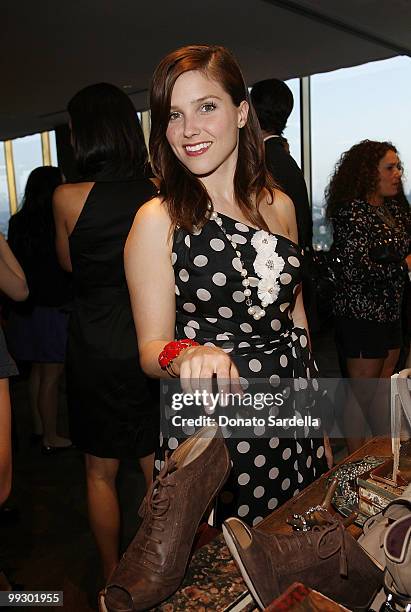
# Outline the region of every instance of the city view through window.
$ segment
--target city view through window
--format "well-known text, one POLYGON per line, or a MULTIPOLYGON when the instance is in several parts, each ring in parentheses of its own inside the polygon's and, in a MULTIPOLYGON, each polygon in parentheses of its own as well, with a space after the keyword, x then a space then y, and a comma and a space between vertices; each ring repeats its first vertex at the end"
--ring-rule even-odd
POLYGON ((396 57, 390 59, 366 64, 356 67, 315 75, 311 79, 312 199, 314 237, 313 241, 315 248, 328 250, 332 243, 332 234, 324 219, 324 191, 336 163, 343 152, 364 139, 392 142, 398 150, 400 158, 404 166, 404 190, 411 203, 411 126, 409 102, 411 98, 411 57, 396 57))

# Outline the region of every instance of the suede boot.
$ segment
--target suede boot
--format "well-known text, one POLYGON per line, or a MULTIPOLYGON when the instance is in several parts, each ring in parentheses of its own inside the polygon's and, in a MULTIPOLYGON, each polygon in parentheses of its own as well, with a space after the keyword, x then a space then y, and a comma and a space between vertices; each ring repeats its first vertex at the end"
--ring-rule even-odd
POLYGON ((145 610, 156 606, 177 590, 184 577, 197 528, 207 508, 224 483, 230 471, 230 459, 224 440, 218 427, 208 427, 202 429, 181 444, 166 461, 146 497, 142 507, 143 521, 139 530, 114 572, 106 589, 105 604, 109 612, 131 612, 145 610))
POLYGON ((326 526, 316 527, 313 531, 270 535, 259 530, 250 528, 237 518, 231 518, 223 523, 223 534, 232 555, 237 564, 250 591, 259 605, 264 609, 294 582, 301 582, 306 586, 320 592, 351 610, 364 610, 368 608, 376 592, 382 584, 383 574, 338 520, 326 526))

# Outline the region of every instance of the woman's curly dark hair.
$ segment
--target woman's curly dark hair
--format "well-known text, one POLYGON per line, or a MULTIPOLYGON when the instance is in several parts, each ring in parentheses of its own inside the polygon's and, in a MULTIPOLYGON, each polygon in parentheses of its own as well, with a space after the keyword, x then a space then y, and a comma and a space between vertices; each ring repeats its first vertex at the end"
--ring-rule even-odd
POLYGON ((377 189, 379 181, 378 164, 385 155, 390 150, 397 154, 397 149, 391 142, 364 140, 343 153, 336 165, 333 174, 325 191, 326 209, 326 215, 330 220, 334 215, 335 211, 343 204, 358 199, 365 199, 377 189))

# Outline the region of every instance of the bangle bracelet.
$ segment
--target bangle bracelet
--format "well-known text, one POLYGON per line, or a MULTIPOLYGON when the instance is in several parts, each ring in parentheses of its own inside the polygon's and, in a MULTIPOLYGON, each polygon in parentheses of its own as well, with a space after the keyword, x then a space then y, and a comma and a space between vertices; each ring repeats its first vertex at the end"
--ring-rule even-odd
POLYGON ((199 343, 193 340, 189 339, 181 339, 183 340, 172 341, 165 345, 158 358, 159 365, 162 369, 167 371, 169 375, 173 377, 177 377, 171 365, 173 360, 178 357, 181 352, 186 348, 199 345, 199 343))

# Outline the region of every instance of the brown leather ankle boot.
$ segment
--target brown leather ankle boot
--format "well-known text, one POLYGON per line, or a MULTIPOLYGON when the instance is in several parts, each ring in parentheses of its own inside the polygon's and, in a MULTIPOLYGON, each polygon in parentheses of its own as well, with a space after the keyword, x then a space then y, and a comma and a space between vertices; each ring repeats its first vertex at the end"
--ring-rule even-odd
POLYGON ((167 460, 146 496, 142 509, 144 517, 140 528, 114 572, 106 589, 105 603, 109 612, 131 612, 144 610, 154 607, 175 592, 183 580, 197 528, 208 505, 222 487, 230 471, 230 459, 224 440, 218 427, 208 427, 201 430, 182 443, 167 460))
POLYGON ((316 590, 351 610, 367 610, 382 582, 383 574, 338 520, 326 526, 316 528, 312 531, 270 535, 256 529, 252 529, 238 519, 231 518, 223 523, 223 534, 232 555, 237 564, 250 591, 259 605, 264 609, 294 582, 301 582, 306 586, 316 590))

